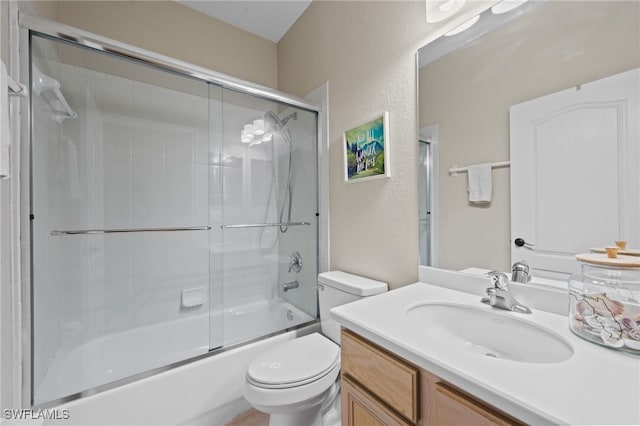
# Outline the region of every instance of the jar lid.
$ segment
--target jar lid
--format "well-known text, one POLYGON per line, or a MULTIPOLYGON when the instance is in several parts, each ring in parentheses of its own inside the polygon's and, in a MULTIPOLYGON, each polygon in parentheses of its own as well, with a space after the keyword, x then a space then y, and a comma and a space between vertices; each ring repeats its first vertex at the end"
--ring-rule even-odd
POLYGON ((615 267, 634 268, 640 268, 640 257, 636 256, 619 255, 615 258, 609 258, 606 254, 598 253, 585 253, 583 254, 578 254, 574 257, 579 261, 591 264, 615 267))

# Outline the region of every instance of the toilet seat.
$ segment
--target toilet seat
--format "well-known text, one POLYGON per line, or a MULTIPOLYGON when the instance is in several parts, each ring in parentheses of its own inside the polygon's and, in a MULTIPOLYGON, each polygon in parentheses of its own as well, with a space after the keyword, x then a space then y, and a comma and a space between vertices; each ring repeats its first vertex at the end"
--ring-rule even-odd
POLYGON ((281 389, 302 386, 319 380, 334 371, 340 360, 340 349, 336 344, 318 333, 314 333, 276 345, 254 359, 249 366, 247 373, 247 381, 257 387, 265 389, 281 389))

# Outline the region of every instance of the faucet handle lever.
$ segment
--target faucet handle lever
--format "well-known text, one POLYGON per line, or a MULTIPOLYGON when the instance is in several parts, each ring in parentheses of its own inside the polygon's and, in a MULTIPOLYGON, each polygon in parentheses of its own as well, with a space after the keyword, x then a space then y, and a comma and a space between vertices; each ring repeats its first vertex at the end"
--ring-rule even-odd
POLYGON ((493 270, 485 274, 490 278, 492 286, 497 289, 507 289, 509 281, 508 277, 502 272, 493 270))

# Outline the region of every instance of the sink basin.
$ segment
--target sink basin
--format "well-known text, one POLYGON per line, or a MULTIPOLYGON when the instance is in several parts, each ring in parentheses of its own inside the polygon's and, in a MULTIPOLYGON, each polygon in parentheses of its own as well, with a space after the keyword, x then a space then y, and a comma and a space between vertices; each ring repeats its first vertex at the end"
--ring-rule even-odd
POLYGON ((407 317, 419 323, 421 331, 431 338, 439 340, 444 344, 451 344, 485 356, 527 363, 557 363, 569 359, 573 354, 573 349, 566 340, 541 326, 506 315, 467 305, 444 303, 425 303, 411 307, 406 312, 407 317))

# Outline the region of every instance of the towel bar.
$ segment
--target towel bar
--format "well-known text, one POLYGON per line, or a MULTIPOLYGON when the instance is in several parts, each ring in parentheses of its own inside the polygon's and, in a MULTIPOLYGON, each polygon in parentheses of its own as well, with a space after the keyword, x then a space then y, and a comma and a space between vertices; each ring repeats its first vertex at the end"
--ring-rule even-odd
MULTIPOLYGON (((468 167, 457 167, 457 165, 453 165, 449 170, 449 174, 452 176, 456 176, 458 172, 466 172, 468 171, 468 167)), ((499 162, 491 163, 491 168, 507 167, 510 166, 510 161, 501 161, 503 162, 499 162)))

